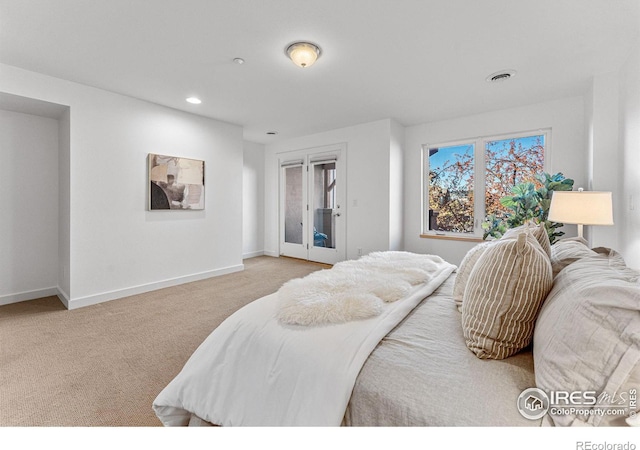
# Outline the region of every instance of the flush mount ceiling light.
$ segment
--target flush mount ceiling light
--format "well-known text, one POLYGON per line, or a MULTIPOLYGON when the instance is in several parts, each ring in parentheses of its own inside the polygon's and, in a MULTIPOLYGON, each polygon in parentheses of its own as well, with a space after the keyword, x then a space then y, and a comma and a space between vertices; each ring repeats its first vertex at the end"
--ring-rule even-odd
POLYGON ((245 60, 243 58, 237 57, 233 59, 233 62, 240 65, 244 64, 245 60))
POLYGON ((201 104, 202 102, 199 98, 195 97, 190 97, 185 99, 187 100, 186 101, 192 104, 201 104))
POLYGON ((314 64, 321 54, 321 49, 315 44, 308 42, 295 42, 286 48, 285 52, 290 59, 298 66, 304 68, 309 67, 314 64))
POLYGON ((486 78, 487 83, 488 82, 502 82, 514 77, 515 76, 517 72, 514 70, 502 70, 497 72, 493 73, 486 78))

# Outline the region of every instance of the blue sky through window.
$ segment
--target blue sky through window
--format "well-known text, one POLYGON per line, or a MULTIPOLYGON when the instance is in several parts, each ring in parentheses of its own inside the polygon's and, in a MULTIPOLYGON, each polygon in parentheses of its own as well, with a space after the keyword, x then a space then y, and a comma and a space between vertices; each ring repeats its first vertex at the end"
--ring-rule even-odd
POLYGON ((474 150, 474 146, 471 144, 463 144, 465 145, 452 146, 437 148, 429 148, 429 162, 430 170, 440 172, 443 167, 448 163, 448 165, 455 163, 456 161, 460 159, 458 155, 464 155, 473 158, 474 150))
POLYGON ((530 148, 540 143, 543 147, 545 144, 544 139, 544 135, 535 135, 537 136, 532 136, 517 138, 509 138, 501 140, 487 141, 487 147, 495 151, 502 151, 505 156, 509 147, 509 143, 513 141, 522 146, 522 148, 530 148))

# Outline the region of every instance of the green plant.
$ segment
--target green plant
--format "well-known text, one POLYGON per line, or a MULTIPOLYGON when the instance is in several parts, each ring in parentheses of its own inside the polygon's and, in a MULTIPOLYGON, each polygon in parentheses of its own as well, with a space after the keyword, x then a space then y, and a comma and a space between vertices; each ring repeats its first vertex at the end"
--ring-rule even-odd
POLYGON ((487 239, 487 237, 491 236, 498 239, 507 231, 507 227, 503 220, 495 215, 496 214, 491 214, 486 217, 484 222, 481 225, 484 231, 483 239, 487 239))
POLYGON ((575 180, 565 178, 561 172, 551 175, 546 172, 535 177, 539 183, 538 189, 533 182, 523 182, 516 185, 512 188, 512 195, 500 198, 500 202, 508 211, 504 213, 504 218, 498 217, 494 214, 487 217, 481 226, 485 230, 482 238, 486 239, 490 236, 496 238, 500 238, 507 228, 514 228, 528 222, 543 223, 546 229, 552 244, 565 233, 557 230, 564 224, 548 221, 548 214, 553 191, 571 191, 575 180))

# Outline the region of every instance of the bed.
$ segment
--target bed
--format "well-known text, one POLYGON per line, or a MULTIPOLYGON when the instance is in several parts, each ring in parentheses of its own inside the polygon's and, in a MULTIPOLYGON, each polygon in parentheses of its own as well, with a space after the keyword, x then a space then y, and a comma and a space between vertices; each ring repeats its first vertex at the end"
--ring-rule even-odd
POLYGON ((473 247, 457 268, 433 255, 418 255, 405 252, 379 252, 285 283, 277 293, 254 301, 229 317, 203 342, 172 382, 158 395, 152 407, 164 425, 369 426, 640 426, 638 395, 640 387, 640 272, 628 267, 619 252, 606 248, 590 249, 583 238, 566 238, 550 246, 544 225, 523 226, 498 240, 473 247), (572 393, 579 407, 571 408, 553 392, 572 393), (573 394, 590 393, 598 400, 587 404, 573 394), (476 323, 485 328, 476 340, 476 323))
MULTIPOLYGON (((183 370, 156 398, 153 408, 164 425, 280 426, 301 425, 334 426, 484 426, 493 425, 516 426, 540 426, 540 421, 525 419, 516 409, 516 399, 523 390, 535 385, 532 354, 529 349, 502 361, 479 360, 467 347, 462 333, 460 315, 452 296, 456 267, 443 261, 437 273, 432 273, 427 283, 415 283, 400 300, 386 303, 380 316, 321 326, 284 326, 271 320, 254 327, 241 338, 247 317, 274 315, 275 294, 258 300, 232 316, 240 315, 237 321, 228 320, 220 327, 229 329, 223 334, 214 332, 193 355, 183 370), (292 329, 298 334, 284 340, 277 334, 266 332, 270 327, 292 329), (333 355, 350 346, 353 339, 360 339, 353 346, 356 350, 335 363, 333 355), (310 344, 290 346, 290 340, 300 341, 309 336, 310 344), (303 360, 304 369, 293 367, 303 360), (340 334, 343 327, 350 331, 340 334)), ((397 256, 407 257, 406 252, 395 252, 397 256)))
POLYGON ((524 389, 535 386, 532 351, 528 349, 504 360, 485 360, 477 358, 466 346, 461 327, 460 313, 451 299, 455 272, 429 297, 425 299, 392 331, 384 338, 367 359, 356 381, 342 424, 352 426, 541 426, 541 420, 526 420, 516 409, 516 399, 524 389))

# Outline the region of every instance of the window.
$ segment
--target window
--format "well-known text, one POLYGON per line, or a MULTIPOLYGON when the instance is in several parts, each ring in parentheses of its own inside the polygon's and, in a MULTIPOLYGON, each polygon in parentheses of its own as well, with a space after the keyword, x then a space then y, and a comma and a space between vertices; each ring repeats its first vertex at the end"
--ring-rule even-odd
POLYGON ((475 143, 463 143, 446 146, 429 148, 429 166, 428 201, 429 205, 428 222, 429 230, 444 231, 462 233, 472 233, 474 226, 474 202, 473 198, 474 180, 474 165, 475 143))
POLYGON ((545 171, 544 163, 545 155, 548 151, 549 129, 532 133, 525 133, 503 136, 494 136, 440 144, 423 146, 423 153, 425 178, 423 209, 423 233, 428 236, 443 235, 477 238, 482 236, 480 224, 490 213, 502 218, 506 210, 500 203, 500 198, 510 194, 513 186, 524 181, 531 181, 539 187, 536 175, 545 171))

